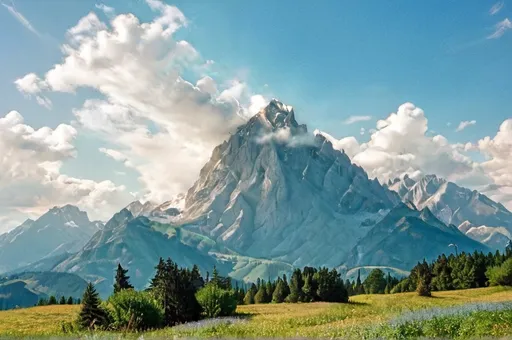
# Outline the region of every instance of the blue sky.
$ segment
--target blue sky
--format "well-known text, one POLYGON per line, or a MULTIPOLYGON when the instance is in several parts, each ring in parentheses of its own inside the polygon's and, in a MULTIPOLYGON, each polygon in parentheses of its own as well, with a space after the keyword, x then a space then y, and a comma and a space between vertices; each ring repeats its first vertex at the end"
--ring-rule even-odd
MULTIPOLYGON (((492 141, 503 122, 512 117, 512 69, 511 65, 512 45, 512 3, 508 1, 325 1, 318 3, 307 1, 203 1, 185 0, 165 3, 177 7, 186 18, 187 24, 172 34, 174 40, 186 40, 200 55, 201 63, 179 70, 182 77, 194 84, 205 75, 211 76, 219 86, 219 93, 235 79, 247 86, 243 106, 254 95, 262 95, 266 100, 275 97, 294 107, 300 121, 308 124, 310 130, 319 129, 339 139, 354 135, 359 146, 369 141, 378 120, 385 119, 403 103, 410 102, 423 109, 430 130, 425 136, 443 135, 451 145, 471 143, 461 154, 480 164, 489 159, 491 151, 477 146, 479 141, 488 135, 492 141), (215 63, 206 71, 198 71, 198 65, 212 59, 215 63), (346 124, 350 116, 360 116, 359 122, 346 124), (470 122, 463 130, 455 131, 462 121, 470 122)), ((99 87, 79 85, 70 93, 53 88, 44 94, 52 103, 50 110, 38 105, 34 94, 18 90, 13 81, 33 72, 42 79, 53 66, 64 62, 60 47, 69 37, 68 30, 91 11, 110 29, 109 20, 120 14, 132 13, 142 22, 151 22, 160 14, 145 1, 62 1, 4 0, 0 9, 0 40, 4 53, 0 53, 0 117, 14 109, 24 117, 24 123, 36 129, 45 126, 54 128, 59 124, 71 124, 77 131, 71 141, 76 154, 64 158, 59 173, 77 179, 88 179, 98 183, 107 180, 129 192, 148 193, 152 189, 140 177, 144 170, 105 156, 99 149, 120 150, 116 140, 102 137, 92 128, 87 129, 73 111, 82 107, 85 100, 93 98, 105 99, 112 95, 99 87), (114 8, 115 12, 104 13, 99 7, 99 3, 114 8)), ((508 179, 490 174, 487 168, 474 177, 461 179, 462 183, 485 185, 495 184, 505 188, 505 194, 496 194, 497 199, 509 197, 508 179)), ((441 167, 428 159, 402 170, 423 172, 441 167)), ((367 164, 361 154, 359 161, 371 175, 379 177, 379 171, 367 164)), ((89 209, 90 198, 71 197, 89 209)), ((142 160, 140 151, 130 161, 148 164, 151 159, 142 160)), ((50 205, 60 202, 50 198, 42 199, 43 192, 37 201, 50 205)), ((197 140, 206 151, 213 145, 197 140)), ((199 165, 194 165, 190 171, 197 174, 199 165)), ((11 206, 3 211, 21 210, 11 206)), ((364 152, 365 146, 352 153, 364 152)), ((155 119, 155 127, 163 123, 155 119)), ((121 149, 129 152, 125 143, 121 149)))

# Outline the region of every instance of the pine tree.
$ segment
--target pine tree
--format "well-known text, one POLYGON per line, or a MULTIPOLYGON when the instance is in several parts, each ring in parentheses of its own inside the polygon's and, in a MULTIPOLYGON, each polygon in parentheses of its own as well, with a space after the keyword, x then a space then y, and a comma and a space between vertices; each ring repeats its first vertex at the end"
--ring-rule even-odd
POLYGON ((89 283, 86 288, 82 300, 82 307, 79 314, 79 321, 80 326, 86 329, 93 329, 97 327, 101 327, 105 325, 107 318, 105 311, 101 308, 99 296, 93 284, 89 283))
POLYGON ((61 296, 60 301, 59 299, 59 303, 60 305, 64 305, 66 304, 66 300, 64 296, 61 296))
POLYGON ((306 302, 310 302, 314 301, 315 294, 313 288, 313 277, 309 275, 307 276, 306 276, 302 290, 303 295, 302 296, 302 300, 300 301, 306 302))
POLYGON ((355 286, 354 287, 354 291, 355 295, 364 294, 365 292, 364 288, 361 281, 360 270, 359 268, 358 273, 358 274, 355 286))
POLYGON ((273 284, 269 278, 269 282, 268 280, 266 286, 267 303, 271 302, 275 288, 273 284))
POLYGON ((52 295, 52 297, 51 295, 48 301, 48 305, 55 305, 57 304, 57 300, 55 296, 52 295))
POLYGON ((423 263, 418 263, 417 267, 417 271, 418 281, 416 290, 419 296, 426 296, 428 297, 431 296, 431 287, 432 275, 431 270, 429 266, 424 259, 423 263))
POLYGON ((70 295, 66 302, 66 304, 71 305, 73 305, 73 299, 70 295))
POLYGON ((251 284, 253 285, 248 289, 244 298, 244 304, 248 305, 256 303, 254 298, 257 291, 257 288, 255 284, 251 284))
POLYGON ((254 302, 257 304, 262 304, 267 303, 269 302, 269 298, 267 294, 267 291, 265 281, 263 280, 260 285, 260 287, 254 297, 254 302))
POLYGON ((274 291, 272 297, 272 302, 276 303, 280 303, 284 302, 287 295, 286 294, 286 290, 285 285, 283 280, 279 279, 278 279, 275 290, 274 291))
POLYGON ((294 303, 302 300, 303 293, 302 292, 303 285, 304 285, 301 272, 300 269, 296 269, 293 273, 291 279, 290 286, 290 293, 287 298, 287 301, 290 302, 294 303))
POLYGON ((123 268, 119 262, 118 265, 115 278, 114 290, 114 294, 124 289, 133 289, 133 287, 129 282, 129 276, 127 276, 127 274, 128 270, 123 268))
POLYGON ((37 305, 38 306, 43 306, 47 305, 47 301, 43 298, 39 298, 37 305))
POLYGON ((288 283, 286 274, 283 274, 283 278, 282 278, 284 289, 285 300, 290 293, 290 288, 288 283))

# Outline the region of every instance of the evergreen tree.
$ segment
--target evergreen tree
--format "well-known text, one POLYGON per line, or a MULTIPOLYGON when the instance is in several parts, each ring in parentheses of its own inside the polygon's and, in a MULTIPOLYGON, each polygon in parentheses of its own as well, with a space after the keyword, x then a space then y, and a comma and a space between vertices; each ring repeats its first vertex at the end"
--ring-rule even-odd
POLYGON ((191 272, 191 276, 192 282, 196 290, 198 290, 205 286, 205 282, 200 273, 198 266, 194 264, 194 265, 191 272))
POLYGON ((443 253, 433 265, 432 272, 433 276, 432 283, 432 288, 438 291, 442 291, 446 290, 453 289, 451 274, 451 268, 448 262, 448 258, 443 253))
POLYGON ((198 320, 201 313, 201 308, 195 296, 196 290, 193 281, 193 275, 190 270, 178 268, 177 264, 170 259, 165 261, 161 258, 156 268, 156 272, 155 276, 151 281, 150 288, 157 300, 161 305, 164 311, 164 324, 171 326, 181 323, 198 320))
POLYGON ((57 304, 57 300, 55 296, 52 295, 52 297, 51 295, 48 301, 48 305, 55 305, 57 304))
POLYGON ((59 303, 60 305, 64 305, 66 304, 66 300, 64 296, 61 296, 60 301, 59 299, 59 303))
POLYGON ((283 274, 283 278, 282 278, 284 289, 285 300, 290 293, 290 288, 288 283, 286 274, 283 274))
POLYGON ((373 269, 369 274, 363 284, 365 289, 368 294, 383 294, 387 283, 382 270, 378 269, 373 269))
POLYGON ((315 295, 313 285, 313 278, 310 274, 305 277, 304 284, 302 290, 302 297, 301 301, 306 302, 310 302, 314 301, 315 295))
POLYGON ((128 270, 123 268, 119 262, 118 265, 115 278, 114 289, 114 294, 124 289, 133 289, 133 287, 129 282, 129 276, 127 276, 127 274, 128 270))
POLYGON ((266 285, 267 302, 271 302, 273 294, 275 288, 272 282, 269 280, 266 285))
POLYGON ((284 302, 287 295, 286 294, 286 290, 284 281, 280 279, 278 279, 277 282, 276 287, 273 293, 272 298, 272 302, 276 303, 280 303, 284 302))
POLYGON ((417 267, 418 279, 417 288, 416 290, 419 296, 431 296, 431 287, 432 275, 431 270, 429 266, 425 260, 424 259, 423 263, 418 263, 417 267))
POLYGON ((268 303, 270 300, 267 294, 266 284, 263 280, 260 284, 260 287, 254 297, 254 302, 257 304, 261 304, 268 303))
POLYGON ((364 294, 365 292, 364 288, 361 281, 360 270, 359 268, 358 273, 355 286, 354 287, 354 294, 357 295, 364 294))
POLYGON ((73 299, 71 296, 67 299, 66 304, 71 305, 73 305, 73 299))
POLYGON ((255 295, 257 291, 257 288, 255 284, 253 283, 251 287, 248 289, 244 298, 244 304, 248 305, 250 304, 254 304, 255 302, 255 295))
POLYGON ((102 327, 105 325, 107 318, 106 312, 101 308, 100 304, 101 302, 94 286, 92 283, 88 283, 82 298, 82 307, 80 311, 79 316, 78 322, 81 327, 87 329, 93 329, 97 327, 102 327))
POLYGON ((39 298, 37 305, 38 306, 43 306, 47 305, 47 303, 46 299, 42 298, 39 298))
POLYGON ((290 284, 289 289, 290 287, 290 293, 287 298, 287 301, 294 303, 295 302, 302 301, 302 297, 303 295, 302 290, 304 283, 303 284, 302 274, 300 270, 301 269, 295 269, 292 275, 290 284))

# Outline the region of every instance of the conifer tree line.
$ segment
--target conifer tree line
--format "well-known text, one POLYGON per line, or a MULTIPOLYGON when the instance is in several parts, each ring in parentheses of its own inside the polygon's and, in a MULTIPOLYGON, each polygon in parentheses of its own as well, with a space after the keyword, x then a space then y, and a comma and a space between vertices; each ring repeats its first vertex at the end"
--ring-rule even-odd
POLYGON ((62 295, 58 301, 55 296, 51 295, 48 299, 44 298, 39 298, 39 299, 36 305, 37 306, 58 305, 56 304, 63 305, 68 305, 81 304, 81 300, 80 298, 76 299, 70 296, 67 298, 63 296, 62 295))
POLYGON ((239 288, 235 288, 238 293, 239 299, 239 304, 282 303, 311 302, 323 301, 324 302, 348 302, 348 292, 340 275, 335 269, 329 270, 325 268, 304 267, 303 270, 299 269, 295 269, 291 277, 289 283, 286 274, 274 281, 269 280, 267 281, 259 279, 249 287, 245 293, 243 289, 239 288))
POLYGON ((76 324, 81 328, 115 330, 144 330, 176 325, 205 318, 233 315, 238 304, 327 301, 325 302, 348 302, 348 292, 339 273, 335 269, 305 267, 303 270, 297 269, 293 272, 289 282, 285 274, 274 281, 259 280, 245 289, 236 282, 234 287, 230 278, 219 275, 218 271, 214 266, 211 277, 208 271, 204 279, 195 265, 192 269, 181 268, 170 259, 165 260, 161 258, 155 268, 156 272, 147 289, 143 291, 135 291, 129 280, 128 271, 119 264, 116 271, 112 294, 107 300, 102 302, 93 284, 89 283, 82 298, 82 307, 76 324))
POLYGON ((409 277, 403 279, 392 289, 391 293, 410 292, 417 291, 419 295, 426 296, 430 296, 432 291, 439 291, 478 288, 499 285, 512 285, 512 247, 509 245, 504 253, 498 252, 485 254, 481 252, 467 253, 463 252, 457 255, 451 254, 447 256, 443 254, 430 264, 425 261, 417 264, 411 271, 409 277))

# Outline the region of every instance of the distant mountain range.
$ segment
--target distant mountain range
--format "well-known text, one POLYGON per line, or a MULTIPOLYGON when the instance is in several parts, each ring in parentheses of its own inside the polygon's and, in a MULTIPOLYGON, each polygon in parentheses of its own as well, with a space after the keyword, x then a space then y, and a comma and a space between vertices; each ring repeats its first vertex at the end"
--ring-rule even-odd
POLYGON ((21 267, 42 259, 68 252, 75 252, 81 249, 97 231, 103 227, 102 222, 90 221, 86 213, 71 205, 67 205, 59 208, 55 207, 34 221, 29 219, 13 230, 8 233, 0 235, 0 272, 4 272, 21 267))
POLYGON ((8 234, 0 236, 0 264, 4 270, 45 271, 72 273, 97 284, 102 295, 110 294, 117 262, 130 269, 131 282, 138 288, 146 287, 159 257, 170 257, 181 266, 198 265, 203 273, 217 266, 220 272, 239 280, 250 281, 289 273, 297 266, 325 266, 338 268, 350 278, 355 274, 355 269, 380 267, 402 276, 419 261, 455 251, 449 244, 456 244, 460 251, 489 251, 504 247, 512 226, 511 214, 501 205, 478 193, 430 175, 416 181, 406 177, 382 185, 376 180, 369 179, 365 171, 351 162, 346 153, 334 149, 328 138, 321 133, 309 134, 305 125, 298 124, 292 108, 274 99, 268 106, 233 133, 228 140, 215 148, 209 161, 202 169, 197 180, 187 193, 163 203, 135 201, 115 215, 104 225, 89 221, 86 214, 71 206, 53 209, 36 221, 28 221, 8 234))
POLYGON ((486 196, 476 191, 464 188, 433 175, 427 175, 415 181, 407 176, 389 182, 387 186, 398 194, 404 202, 411 202, 419 209, 427 208, 439 219, 444 223, 457 226, 459 230, 468 236, 493 248, 503 249, 511 238, 512 228, 512 213, 501 204, 493 201, 486 196))

